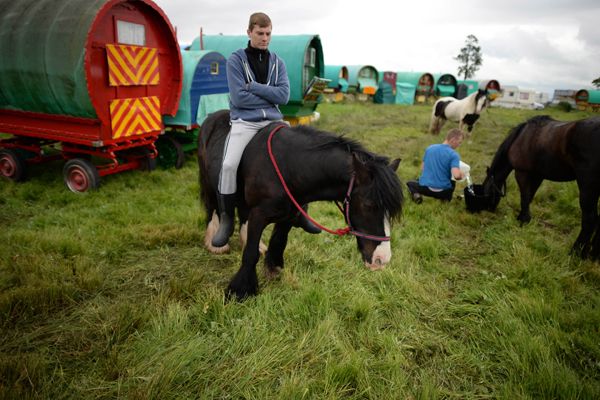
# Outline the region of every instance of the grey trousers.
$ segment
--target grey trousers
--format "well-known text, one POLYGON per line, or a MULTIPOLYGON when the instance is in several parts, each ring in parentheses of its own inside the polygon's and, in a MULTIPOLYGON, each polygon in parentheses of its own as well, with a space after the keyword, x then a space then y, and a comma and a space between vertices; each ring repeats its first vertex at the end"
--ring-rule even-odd
POLYGON ((244 121, 240 119, 231 121, 231 129, 225 143, 224 153, 219 180, 218 192, 222 194, 232 194, 236 192, 237 188, 237 171, 245 148, 250 141, 256 134, 259 130, 275 121, 270 120, 255 122, 244 121))

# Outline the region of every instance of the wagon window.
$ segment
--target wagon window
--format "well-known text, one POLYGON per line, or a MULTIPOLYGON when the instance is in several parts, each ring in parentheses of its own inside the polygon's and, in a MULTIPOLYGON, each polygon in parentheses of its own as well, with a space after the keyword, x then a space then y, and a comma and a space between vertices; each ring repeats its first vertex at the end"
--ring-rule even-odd
POLYGON ((305 66, 314 67, 315 67, 316 61, 316 49, 311 47, 307 50, 309 51, 305 53, 305 66))
POLYGON ((219 73, 219 63, 217 62, 212 62, 210 66, 210 74, 213 75, 218 75, 219 73))
POLYGON ((363 78, 369 78, 374 79, 375 77, 373 70, 369 69, 363 69, 359 72, 359 76, 363 78))
POLYGON ((137 24, 125 21, 117 20, 117 41, 123 44, 136 45, 145 46, 145 26, 141 24, 137 24))

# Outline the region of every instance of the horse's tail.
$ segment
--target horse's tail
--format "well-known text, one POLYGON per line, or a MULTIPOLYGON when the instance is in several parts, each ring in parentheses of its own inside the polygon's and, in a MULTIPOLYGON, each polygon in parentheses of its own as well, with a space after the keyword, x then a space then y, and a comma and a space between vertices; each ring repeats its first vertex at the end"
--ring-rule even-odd
POLYGON ((205 207, 207 214, 207 223, 210 219, 213 211, 216 210, 216 192, 217 188, 211 182, 209 171, 209 165, 211 161, 211 154, 217 152, 222 155, 222 150, 218 151, 212 148, 213 143, 217 141, 217 136, 221 133, 227 134, 229 131, 229 110, 223 110, 210 114, 202 123, 198 137, 198 150, 197 150, 199 170, 200 198, 205 207))

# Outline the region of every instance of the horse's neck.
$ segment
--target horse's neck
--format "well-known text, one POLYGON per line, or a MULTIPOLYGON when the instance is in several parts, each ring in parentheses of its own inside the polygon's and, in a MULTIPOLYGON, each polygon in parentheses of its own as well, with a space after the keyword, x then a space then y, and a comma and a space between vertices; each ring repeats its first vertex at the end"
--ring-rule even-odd
POLYGON ((504 184, 507 179, 509 174, 512 172, 513 168, 509 160, 508 156, 508 152, 505 151, 500 154, 497 154, 493 161, 492 165, 490 168, 489 174, 494 177, 494 182, 498 185, 504 184))
POLYGON ((467 113, 470 113, 477 114, 477 97, 476 92, 475 94, 468 98, 468 104, 466 105, 466 109, 467 113))
POLYGON ((344 199, 351 179, 351 175, 349 165, 351 162, 351 154, 341 158, 337 153, 334 157, 325 156, 321 158, 322 162, 318 165, 313 165, 310 169, 311 173, 307 174, 305 180, 299 184, 299 188, 310 201, 320 201, 324 200, 331 201, 340 201, 344 199))

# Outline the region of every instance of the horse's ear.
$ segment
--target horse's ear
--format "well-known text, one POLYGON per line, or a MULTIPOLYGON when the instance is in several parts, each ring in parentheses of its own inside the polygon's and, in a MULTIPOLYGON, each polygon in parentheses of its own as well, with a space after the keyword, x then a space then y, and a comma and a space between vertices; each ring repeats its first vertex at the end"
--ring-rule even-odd
POLYGON ((353 170, 355 174, 357 183, 366 182, 371 180, 370 173, 366 164, 358 157, 356 153, 352 153, 353 170))
POLYGON ((401 160, 402 159, 398 158, 394 160, 389 164, 389 166, 393 171, 397 171, 398 168, 401 161, 401 160))

